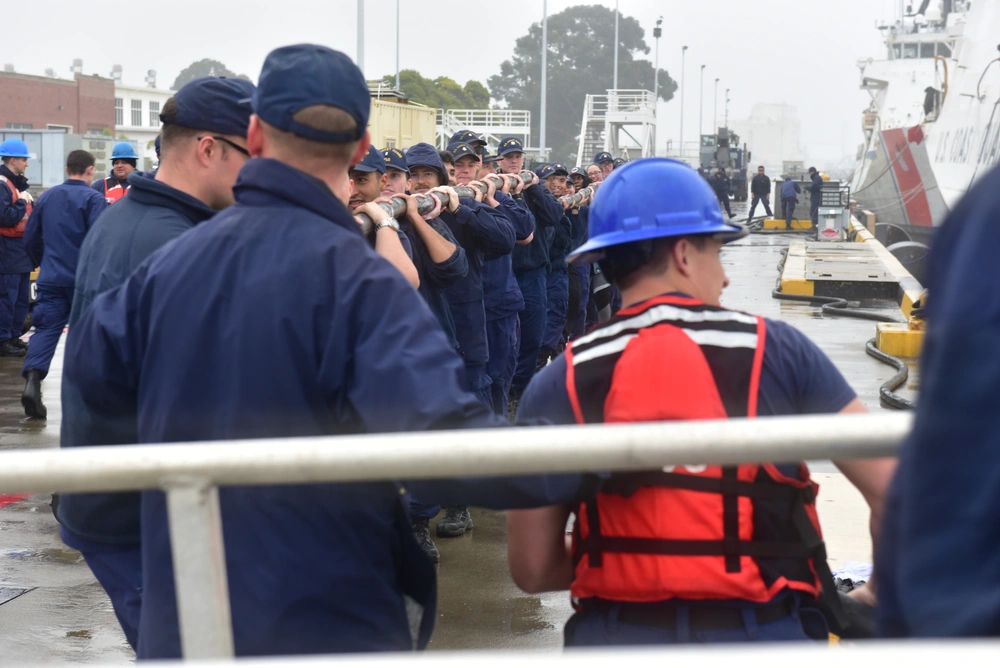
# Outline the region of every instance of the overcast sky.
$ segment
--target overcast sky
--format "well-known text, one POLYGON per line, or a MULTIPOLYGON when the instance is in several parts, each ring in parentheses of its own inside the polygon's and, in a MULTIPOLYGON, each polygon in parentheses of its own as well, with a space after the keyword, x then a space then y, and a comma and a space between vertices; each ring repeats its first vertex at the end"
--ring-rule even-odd
MULTIPOLYGON (((813 159, 836 158, 860 144, 860 114, 868 99, 859 89, 858 59, 882 56, 883 46, 875 22, 895 17, 900 0, 837 0, 825 3, 796 0, 618 0, 621 14, 636 17, 647 30, 646 41, 653 48, 652 29, 658 16, 665 17, 658 64, 680 80, 681 45, 688 45, 685 85, 685 139, 693 139, 697 133, 700 65, 705 63, 705 131, 711 126, 714 79, 720 77, 720 118, 725 87, 731 89, 730 119, 746 118, 755 102, 796 104, 803 123, 802 140, 813 159)), ((166 2, 35 0, 24 7, 19 25, 29 36, 14 43, 7 39, 0 59, 22 73, 41 74, 48 68, 67 78, 73 58, 83 58, 85 73, 108 76, 113 64, 122 64, 126 84, 142 85, 147 70, 157 70, 159 87, 168 87, 182 68, 204 57, 220 60, 230 69, 256 79, 265 56, 273 47, 298 42, 318 42, 357 56, 356 0, 173 0, 166 2)), ((401 67, 415 69, 429 77, 446 75, 462 83, 472 78, 485 82, 513 52, 515 40, 542 17, 542 0, 401 0, 401 67)), ((394 0, 366 0, 365 73, 370 79, 395 71, 396 12, 394 0)), ((679 97, 659 108, 658 146, 679 135, 679 97)), ((579 4, 601 4, 613 8, 616 1, 548 0, 549 15, 579 4)))

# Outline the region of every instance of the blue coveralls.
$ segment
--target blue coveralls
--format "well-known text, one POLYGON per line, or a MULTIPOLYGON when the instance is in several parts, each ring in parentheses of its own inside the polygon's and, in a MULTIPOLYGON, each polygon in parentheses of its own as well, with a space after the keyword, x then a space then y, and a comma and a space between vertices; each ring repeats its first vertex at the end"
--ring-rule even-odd
MULTIPOLYGON (((68 352, 75 326, 99 294, 120 286, 151 253, 213 215, 214 211, 204 203, 163 183, 132 173, 130 194, 105 211, 87 234, 80 249, 67 340, 68 352)), ((68 494, 59 496, 54 508, 64 542, 82 553, 93 572, 108 594, 127 638, 134 648, 137 641, 141 606, 142 574, 140 540, 140 495, 136 493, 112 494, 68 494)), ((64 374, 62 389, 62 424, 60 436, 61 447, 136 443, 136 431, 127 423, 121 424, 113 414, 92 413, 64 374)))
POLYGON ((1000 233, 995 214, 1000 206, 1000 169, 993 168, 960 200, 933 238, 927 267, 926 337, 920 362, 921 386, 914 427, 903 446, 887 504, 876 559, 879 604, 876 610, 881 635, 894 637, 983 637, 1000 635, 1000 450, 997 446, 1000 420, 995 401, 1000 391, 1000 277, 994 268, 1000 233))
MULTIPOLYGON (((572 264, 568 270, 577 272, 580 295, 579 309, 576 314, 569 314, 569 328, 571 339, 580 336, 586 331, 587 316, 591 298, 590 296, 592 264, 572 264)), ((573 228, 573 235, 571 243, 571 250, 581 247, 588 239, 589 215, 589 206, 585 205, 579 208, 579 214, 568 212, 573 228)))
POLYGON ((535 236, 530 244, 517 246, 512 253, 512 267, 525 303, 524 309, 520 315, 521 338, 516 372, 512 384, 512 393, 519 395, 530 380, 534 373, 547 318, 547 295, 546 282, 548 250, 544 231, 559 224, 563 214, 563 207, 547 189, 540 185, 534 185, 524 190, 525 200, 535 220, 535 236))
MULTIPOLYGON (((245 164, 235 188, 236 204, 148 258, 122 287, 99 296, 68 335, 64 383, 80 400, 92 424, 110 423, 141 443, 483 427, 503 423, 465 388, 464 368, 430 312, 399 272, 373 251, 344 205, 318 180, 276 161, 259 157, 245 164)), ((414 540, 400 502, 398 483, 227 487, 219 490, 235 648, 237 656, 407 650, 413 647, 404 594, 425 606, 418 646, 425 647, 435 618, 435 570, 414 540)), ((143 604, 138 658, 178 658, 181 653, 165 497, 159 490, 142 493, 143 604)), ((446 502, 505 507, 550 503, 574 493, 579 478, 410 482, 407 487, 446 502)))
POLYGON ((781 190, 781 202, 783 214, 786 222, 786 228, 790 229, 798 200, 796 195, 802 192, 801 188, 798 182, 790 179, 782 183, 781 190))
POLYGON ((456 246, 455 252, 444 262, 434 263, 424 242, 412 224, 405 220, 400 223, 400 228, 408 238, 413 251, 412 259, 420 279, 418 291, 424 299, 445 333, 452 347, 457 349, 458 344, 455 332, 455 324, 444 293, 444 289, 456 283, 468 274, 468 264, 466 252, 458 243, 448 227, 437 218, 427 222, 436 232, 456 246))
POLYGON ((37 294, 31 322, 35 330, 31 338, 22 373, 25 377, 29 369, 38 369, 44 378, 47 374, 60 337, 69 319, 80 248, 87 233, 107 206, 105 199, 80 179, 68 179, 62 184, 54 187, 42 194, 37 201, 25 229, 24 241, 27 252, 33 264, 41 268, 36 282, 37 294))
POLYGON ((814 227, 818 227, 818 210, 821 198, 821 192, 823 184, 823 178, 817 173, 812 176, 811 184, 807 187, 810 193, 810 216, 814 227))
MULTIPOLYGON (((511 253, 484 263, 484 283, 486 316, 490 358, 488 372, 493 381, 491 385, 492 404, 495 412, 503 417, 507 415, 509 393, 517 363, 520 340, 519 312, 524 309, 524 301, 513 273, 511 253)), ((515 198, 503 193, 497 193, 496 198, 500 205, 499 209, 514 226, 516 240, 521 241, 531 236, 535 226, 534 219, 522 197, 515 198)))
MULTIPOLYGON (((26 252, 23 237, 0 236, 0 341, 20 337, 30 304, 30 273, 34 267, 26 252)), ((13 203, 12 194, 6 185, 0 184, 0 227, 11 228, 16 227, 25 216, 27 204, 22 198, 13 203)), ((0 174, 6 177, 11 185, 21 192, 28 190, 28 181, 22 176, 17 176, 5 165, 0 165, 0 174)))
POLYGON ((560 345, 567 320, 567 313, 569 298, 569 288, 568 267, 565 258, 571 249, 572 223, 564 214, 558 225, 547 230, 551 238, 549 246, 549 261, 546 282, 547 299, 546 314, 546 324, 542 339, 541 354, 555 355, 560 345))
POLYGON ((491 379, 487 371, 489 352, 484 301, 483 262, 509 255, 515 244, 515 233, 513 225, 503 213, 471 198, 461 198, 461 204, 454 214, 444 210, 439 217, 449 228, 458 242, 465 250, 469 268, 466 276, 444 290, 454 322, 460 352, 465 362, 469 389, 492 409, 491 379))
POLYGON ((710 183, 717 198, 725 209, 728 215, 732 216, 731 206, 729 199, 731 184, 730 178, 727 175, 721 176, 717 173, 710 179, 710 183))

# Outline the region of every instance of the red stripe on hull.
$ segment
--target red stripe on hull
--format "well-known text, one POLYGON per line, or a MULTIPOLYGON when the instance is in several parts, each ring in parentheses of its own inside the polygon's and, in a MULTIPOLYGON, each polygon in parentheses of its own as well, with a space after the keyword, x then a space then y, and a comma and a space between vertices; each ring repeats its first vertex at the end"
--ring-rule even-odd
POLYGON ((898 192, 905 210, 908 224, 918 226, 933 226, 933 219, 925 188, 905 131, 901 128, 883 131, 883 142, 887 150, 898 192))

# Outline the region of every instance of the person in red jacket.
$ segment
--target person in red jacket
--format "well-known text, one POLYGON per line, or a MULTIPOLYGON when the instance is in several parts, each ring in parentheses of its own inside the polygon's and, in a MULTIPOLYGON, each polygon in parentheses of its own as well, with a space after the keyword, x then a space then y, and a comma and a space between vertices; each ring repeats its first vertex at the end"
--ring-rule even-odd
MULTIPOLYGON (((569 589, 577 611, 566 626, 567 645, 802 640, 826 635, 825 617, 813 608, 821 601, 835 607, 835 594, 816 513, 816 490, 805 463, 675 467, 639 473, 597 475, 572 504, 508 513, 508 557, 514 581, 527 592, 569 589), (569 513, 577 514, 571 545, 564 538, 569 513)), ((612 172, 597 193, 589 217, 589 241, 568 256, 571 262, 599 262, 604 275, 620 287, 625 308, 567 346, 566 352, 536 374, 521 400, 518 421, 580 424, 719 419, 807 413, 858 413, 866 410, 829 359, 810 340, 787 324, 720 307, 720 296, 728 281, 719 256, 724 244, 745 235, 744 228, 724 222, 711 189, 697 173, 681 162, 657 158, 632 162, 612 172)), ((877 532, 883 500, 895 464, 892 459, 836 462, 872 507, 873 535, 877 532)))

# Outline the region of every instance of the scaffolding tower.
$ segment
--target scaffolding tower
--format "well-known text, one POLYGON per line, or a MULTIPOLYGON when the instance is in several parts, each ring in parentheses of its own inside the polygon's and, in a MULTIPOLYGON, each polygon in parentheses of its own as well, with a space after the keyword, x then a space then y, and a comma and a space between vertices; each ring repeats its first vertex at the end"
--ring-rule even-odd
POLYGON ((576 163, 580 166, 588 164, 596 153, 609 150, 615 157, 629 158, 629 151, 638 151, 641 157, 652 157, 655 153, 655 132, 656 128, 655 99, 653 92, 646 90, 611 89, 602 95, 586 95, 576 163))

